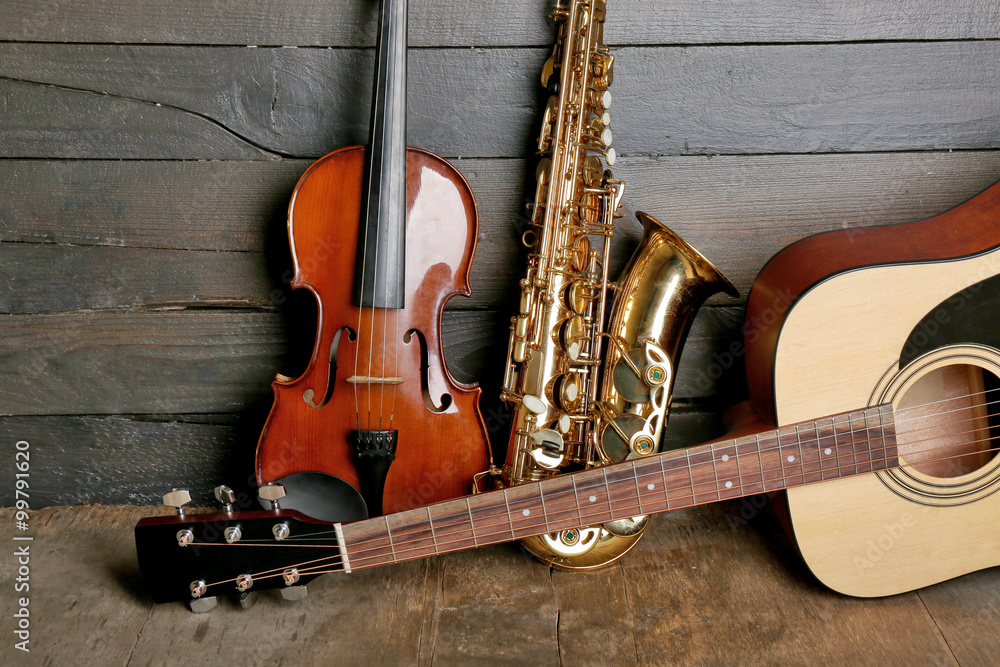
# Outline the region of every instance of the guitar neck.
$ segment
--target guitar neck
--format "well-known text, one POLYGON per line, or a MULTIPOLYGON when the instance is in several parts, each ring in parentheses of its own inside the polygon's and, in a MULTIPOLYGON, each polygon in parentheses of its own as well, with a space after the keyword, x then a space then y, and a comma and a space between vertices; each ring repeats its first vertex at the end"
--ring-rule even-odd
POLYGON ((350 571, 611 521, 777 490, 895 467, 898 463, 892 406, 884 405, 784 427, 770 431, 717 442, 450 501, 342 526, 344 563, 350 571))

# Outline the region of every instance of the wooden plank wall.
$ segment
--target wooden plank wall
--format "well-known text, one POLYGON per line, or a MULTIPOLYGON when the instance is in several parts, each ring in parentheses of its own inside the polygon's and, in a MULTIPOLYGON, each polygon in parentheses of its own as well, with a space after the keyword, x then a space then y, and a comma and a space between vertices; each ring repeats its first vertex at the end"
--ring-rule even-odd
MULTIPOLYGON (((170 485, 191 485, 202 502, 218 481, 239 485, 250 478, 255 441, 270 403, 272 375, 302 371, 310 353, 314 312, 310 299, 287 290, 291 262, 283 225, 288 196, 305 166, 328 151, 365 140, 374 35, 374 0, 175 0, 77 0, 71 3, 2 0, 0 34, 0 470, 9 466, 15 441, 31 441, 33 504, 154 503, 170 485)), ((829 229, 909 221, 944 211, 1000 179, 1000 85, 995 74, 1000 52, 1000 5, 982 0, 858 0, 847 4, 802 0, 611 0, 605 37, 617 57, 612 123, 627 207, 660 217, 718 264, 746 295, 757 271, 774 252, 802 236, 829 229)), ((538 73, 553 40, 549 0, 411 0, 409 142, 448 157, 469 179, 480 204, 481 230, 470 299, 451 305, 445 319, 448 359, 458 379, 482 381, 491 433, 504 432, 497 402, 511 291, 519 276, 515 230, 536 103, 538 73)), ((674 443, 694 442, 717 432, 719 411, 743 395, 742 363, 729 352, 742 324, 742 299, 715 298, 697 317, 682 363, 670 436, 674 443)), ((622 220, 619 262, 638 238, 633 215, 622 220)), ((0 504, 12 504, 14 491, 4 484, 0 504)))

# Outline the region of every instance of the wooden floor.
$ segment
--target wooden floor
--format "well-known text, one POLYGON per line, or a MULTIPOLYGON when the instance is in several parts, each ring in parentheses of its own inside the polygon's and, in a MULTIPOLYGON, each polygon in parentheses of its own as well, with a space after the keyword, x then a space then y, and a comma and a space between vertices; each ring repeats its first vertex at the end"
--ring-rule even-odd
MULTIPOLYGON (((532 560, 510 544, 315 581, 306 600, 289 603, 272 591, 261 593, 256 605, 246 611, 227 599, 206 615, 190 613, 185 604, 152 605, 136 565, 132 529, 138 518, 166 511, 148 507, 56 507, 32 512, 30 552, 30 655, 14 650, 10 626, 17 601, 13 594, 0 596, 4 630, 0 653, 2 664, 72 665, 311 664, 536 664, 540 665, 723 664, 844 664, 995 665, 1000 655, 1000 569, 995 568, 913 593, 882 599, 850 599, 822 588, 805 569, 773 516, 760 497, 657 516, 638 547, 620 564, 592 574, 554 572, 532 560)), ((0 587, 11 590, 17 564, 6 548, 0 563, 0 587)), ((1 510, 0 523, 6 532, 14 522, 13 511, 1 510)))

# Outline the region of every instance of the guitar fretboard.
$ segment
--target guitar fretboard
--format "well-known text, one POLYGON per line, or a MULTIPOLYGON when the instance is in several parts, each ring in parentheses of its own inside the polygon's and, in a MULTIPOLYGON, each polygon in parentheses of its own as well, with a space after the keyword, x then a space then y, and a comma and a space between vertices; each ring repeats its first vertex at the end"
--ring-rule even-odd
POLYGON ((646 514, 655 513, 886 469, 897 466, 895 431, 891 406, 886 405, 837 415, 761 433, 680 450, 441 503, 342 526, 345 554, 352 570, 429 556, 646 514))

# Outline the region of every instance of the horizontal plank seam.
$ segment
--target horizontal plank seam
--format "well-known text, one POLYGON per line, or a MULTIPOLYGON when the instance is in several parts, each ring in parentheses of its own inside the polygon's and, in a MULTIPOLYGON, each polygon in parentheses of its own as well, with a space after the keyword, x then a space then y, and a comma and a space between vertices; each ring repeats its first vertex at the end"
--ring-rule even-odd
MULTIPOLYGON (((689 42, 617 42, 607 44, 611 49, 622 48, 688 48, 693 47, 706 48, 725 47, 814 46, 874 44, 990 42, 1000 40, 1000 36, 992 37, 941 37, 882 39, 767 41, 689 42)), ((217 49, 236 48, 280 49, 285 48, 324 50, 345 50, 374 51, 374 45, 314 44, 247 44, 235 42, 225 43, 190 42, 105 42, 22 40, 0 40, 0 44, 27 44, 53 46, 108 47, 152 47, 213 48, 217 49)), ((473 44, 410 45, 408 51, 465 51, 470 49, 493 50, 517 50, 551 48, 551 42, 513 44, 473 44)))

